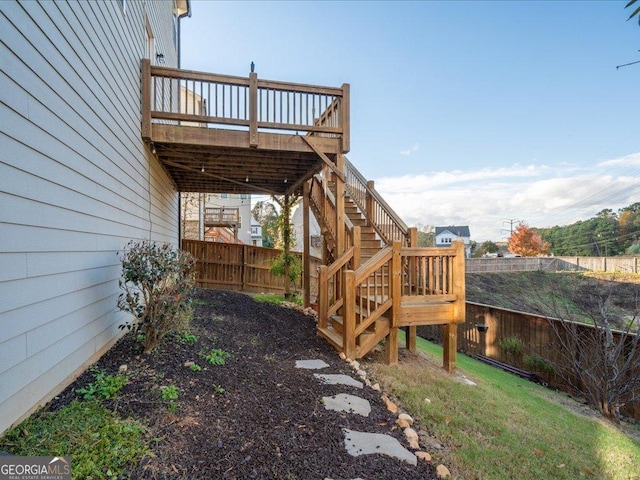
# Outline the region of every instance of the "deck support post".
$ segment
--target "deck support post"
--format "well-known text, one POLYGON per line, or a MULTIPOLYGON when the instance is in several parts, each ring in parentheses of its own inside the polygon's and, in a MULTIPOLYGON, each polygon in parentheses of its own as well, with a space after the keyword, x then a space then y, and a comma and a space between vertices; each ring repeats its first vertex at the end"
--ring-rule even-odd
POLYGON ((357 226, 353 226, 353 259, 352 261, 353 265, 353 269, 356 270, 360 267, 361 263, 361 227, 357 226))
POLYGON ((355 330, 356 326, 355 317, 355 271, 351 270, 344 271, 343 292, 343 297, 344 301, 343 308, 343 347, 346 357, 355 361, 356 355, 356 345, 355 330))
POLYGON ((310 288, 311 284, 310 259, 310 242, 309 207, 310 185, 308 180, 303 185, 303 256, 303 304, 306 309, 310 306, 310 288))
POLYGON ((258 119, 258 107, 257 103, 258 99, 258 80, 257 73, 253 72, 249 74, 249 146, 253 148, 258 148, 258 129, 257 125, 258 119))
POLYGON ((150 59, 142 59, 141 67, 142 85, 142 89, 141 93, 142 97, 142 116, 141 135, 143 140, 151 143, 151 80, 150 59))
POLYGON ((417 352, 416 351, 416 346, 417 326, 409 326, 406 330, 406 335, 405 339, 406 343, 406 349, 413 353, 417 352))
POLYGON ((443 368, 450 373, 454 373, 456 368, 457 333, 457 324, 453 323, 444 324, 443 347, 443 368))
POLYGON ((391 365, 396 365, 398 362, 398 327, 392 327, 385 341, 385 360, 386 364, 391 365))

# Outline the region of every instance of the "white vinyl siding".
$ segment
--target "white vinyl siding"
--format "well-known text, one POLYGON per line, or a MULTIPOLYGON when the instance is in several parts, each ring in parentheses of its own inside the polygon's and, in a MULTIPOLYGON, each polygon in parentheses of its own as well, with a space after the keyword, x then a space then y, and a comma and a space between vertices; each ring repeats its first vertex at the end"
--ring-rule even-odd
POLYGON ((148 2, 127 2, 125 15, 120 2, 0 1, 0 433, 68 383, 87 363, 95 360, 122 332, 117 328, 126 318, 116 307, 120 269, 118 254, 130 239, 145 239, 176 244, 179 235, 178 197, 170 177, 141 140, 140 60, 146 53, 146 21, 152 26, 157 51, 164 53, 166 66, 177 64, 177 53, 173 45, 172 0, 148 2))

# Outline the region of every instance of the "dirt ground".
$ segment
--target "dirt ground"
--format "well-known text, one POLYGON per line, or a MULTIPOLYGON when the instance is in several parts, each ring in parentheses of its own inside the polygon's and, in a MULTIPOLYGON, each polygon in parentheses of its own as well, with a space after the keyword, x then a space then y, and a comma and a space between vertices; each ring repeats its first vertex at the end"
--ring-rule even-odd
MULTIPOLYGON (((390 434, 407 446, 404 436, 394 425, 396 417, 385 408, 380 398, 381 394, 368 387, 358 392, 345 392, 345 387, 320 384, 313 376, 313 372, 295 368, 295 360, 322 359, 331 366, 322 373, 341 373, 355 376, 353 371, 315 331, 315 318, 294 310, 257 302, 245 294, 200 289, 196 296, 192 333, 199 337, 194 345, 175 338, 168 338, 154 355, 141 355, 142 347, 133 334, 127 335, 98 362, 97 367, 115 375, 121 365, 126 364, 130 382, 109 406, 122 416, 137 418, 147 426, 153 454, 130 466, 129 477, 139 479, 355 479, 436 479, 433 464, 419 460, 417 467, 382 455, 350 456, 345 450, 343 429, 390 434), (340 393, 354 393, 370 401, 372 410, 368 417, 325 410, 320 398, 340 393), (199 353, 219 349, 230 354, 223 365, 210 365, 199 353), (174 413, 161 395, 161 387, 171 385, 178 387, 179 396, 174 413), (194 362, 203 368, 199 372, 184 366, 185 362, 194 362)), ((76 390, 94 379, 86 372, 55 401, 53 409, 71 400, 76 390)))

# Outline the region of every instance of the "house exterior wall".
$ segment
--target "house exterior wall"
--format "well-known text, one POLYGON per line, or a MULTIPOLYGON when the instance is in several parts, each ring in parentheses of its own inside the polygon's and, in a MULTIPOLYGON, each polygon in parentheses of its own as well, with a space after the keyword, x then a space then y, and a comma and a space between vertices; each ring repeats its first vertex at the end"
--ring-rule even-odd
POLYGON ((0 1, 0 434, 60 391, 117 339, 126 315, 116 309, 120 263, 117 255, 130 239, 146 239, 177 244, 179 223, 178 196, 169 177, 141 139, 140 61, 150 50, 146 31, 153 31, 155 52, 163 52, 166 66, 177 65, 172 1, 55 2, 45 1, 0 1))

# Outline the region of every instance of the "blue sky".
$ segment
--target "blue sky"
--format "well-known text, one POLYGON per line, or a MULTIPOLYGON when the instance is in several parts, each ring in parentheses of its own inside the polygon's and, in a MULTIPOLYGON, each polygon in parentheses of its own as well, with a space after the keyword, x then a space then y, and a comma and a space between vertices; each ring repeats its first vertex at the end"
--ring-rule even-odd
POLYGON ((626 21, 630 12, 624 9, 625 1, 557 1, 301 2, 219 2, 192 0, 192 17, 182 21, 182 68, 246 76, 253 60, 260 78, 330 86, 351 85, 351 152, 347 155, 409 225, 469 225, 473 241, 503 240, 507 219, 517 219, 536 227, 563 225, 591 217, 604 208, 618 208, 640 201, 640 64, 617 69, 617 65, 640 60, 640 28, 635 21, 626 21))

